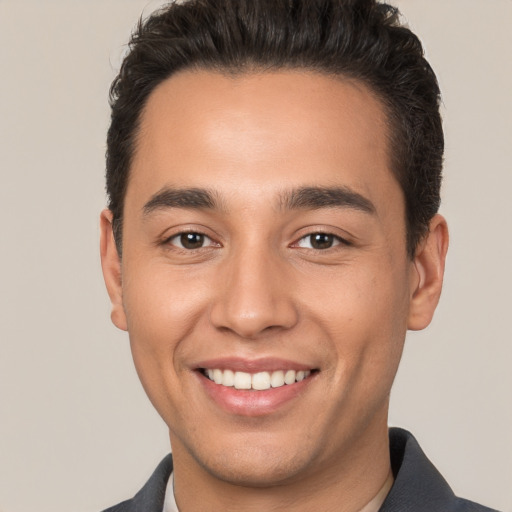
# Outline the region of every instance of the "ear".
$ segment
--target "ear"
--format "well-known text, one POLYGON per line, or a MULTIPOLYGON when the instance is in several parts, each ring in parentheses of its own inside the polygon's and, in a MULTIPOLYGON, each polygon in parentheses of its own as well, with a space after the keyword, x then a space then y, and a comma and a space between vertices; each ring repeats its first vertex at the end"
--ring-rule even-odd
POLYGON ((446 256, 449 239, 446 220, 438 213, 430 222, 429 231, 427 235, 418 246, 413 263, 414 278, 412 279, 411 300, 408 321, 408 330, 420 330, 426 328, 430 323, 439 300, 443 282, 446 256))
POLYGON ((122 282, 121 263, 114 238, 112 226, 112 222, 113 216, 111 210, 105 209, 100 216, 100 246, 101 262, 104 279, 112 306, 111 319, 115 326, 123 330, 127 331, 127 324, 122 297, 122 282))

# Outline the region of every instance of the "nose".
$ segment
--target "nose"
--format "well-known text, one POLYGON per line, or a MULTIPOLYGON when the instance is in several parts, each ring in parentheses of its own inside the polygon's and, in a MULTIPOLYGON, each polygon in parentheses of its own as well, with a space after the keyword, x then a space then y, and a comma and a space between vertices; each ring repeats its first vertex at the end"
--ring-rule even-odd
POLYGON ((292 328, 298 322, 298 314, 293 299, 293 290, 285 269, 286 263, 280 260, 279 256, 269 254, 270 251, 258 250, 247 250, 231 256, 224 261, 223 266, 218 275, 218 288, 210 312, 210 320, 217 329, 230 331, 245 339, 255 339, 269 333, 292 328))

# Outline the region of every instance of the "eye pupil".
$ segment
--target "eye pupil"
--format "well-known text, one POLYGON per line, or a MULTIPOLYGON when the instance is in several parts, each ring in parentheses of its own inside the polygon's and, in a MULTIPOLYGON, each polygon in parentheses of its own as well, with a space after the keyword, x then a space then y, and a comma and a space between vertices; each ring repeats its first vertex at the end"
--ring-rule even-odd
POLYGON ((328 234, 324 233, 317 233, 310 236, 311 246, 316 249, 327 249, 332 247, 334 239, 333 235, 328 234))
POLYGON ((183 233, 180 237, 180 241, 182 246, 187 249, 192 249, 201 248, 204 243, 204 235, 197 233, 183 233))

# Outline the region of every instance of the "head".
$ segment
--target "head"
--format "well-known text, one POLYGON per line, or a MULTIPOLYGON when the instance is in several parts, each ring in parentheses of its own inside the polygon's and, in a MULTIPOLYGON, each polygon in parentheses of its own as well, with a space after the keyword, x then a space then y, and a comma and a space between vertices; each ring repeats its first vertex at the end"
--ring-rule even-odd
POLYGON ((407 329, 420 329, 429 324, 440 294, 447 240, 446 225, 437 212, 442 148, 437 84, 416 37, 399 25, 395 9, 372 1, 194 0, 172 4, 140 24, 113 89, 112 122, 108 137, 107 184, 111 204, 102 217, 102 261, 116 326, 128 330, 136 368, 150 399, 169 426, 178 477, 180 472, 249 487, 275 487, 303 481, 306 475, 317 475, 319 482, 344 473, 348 480, 369 482, 368 467, 382 476, 387 467, 387 410, 390 390, 399 361, 407 329))
POLYGON ((139 24, 130 41, 130 50, 111 88, 112 119, 107 142, 107 190, 117 244, 121 254, 124 198, 129 180, 131 164, 137 145, 141 115, 149 97, 156 87, 174 74, 185 69, 213 70, 229 75, 288 69, 308 70, 327 75, 353 79, 367 86, 379 100, 385 112, 388 129, 390 167, 404 194, 407 232, 407 249, 411 257, 439 207, 444 140, 439 109, 440 92, 435 75, 424 56, 420 41, 409 29, 401 25, 397 8, 372 0, 319 0, 307 1, 279 0, 193 0, 171 4, 139 24))

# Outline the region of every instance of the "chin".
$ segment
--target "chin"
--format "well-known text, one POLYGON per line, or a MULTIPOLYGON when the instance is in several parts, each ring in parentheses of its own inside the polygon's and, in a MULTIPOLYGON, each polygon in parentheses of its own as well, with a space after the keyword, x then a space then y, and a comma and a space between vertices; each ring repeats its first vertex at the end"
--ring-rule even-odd
POLYGON ((216 463, 211 467, 204 467, 210 474, 218 479, 230 484, 244 487, 263 488, 274 487, 286 484, 296 479, 302 472, 302 464, 296 460, 269 460, 265 457, 258 458, 238 458, 238 454, 234 454, 222 463, 216 463))
POLYGON ((306 473, 310 467, 313 457, 303 448, 298 452, 296 444, 285 446, 281 443, 258 443, 249 441, 250 435, 244 444, 236 445, 231 444, 205 454, 192 453, 193 456, 202 469, 215 478, 230 484, 247 487, 271 487, 285 484, 299 478, 302 473, 306 473))

